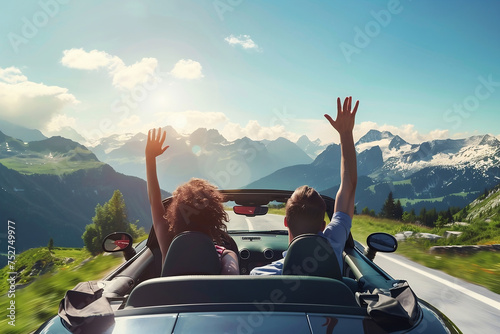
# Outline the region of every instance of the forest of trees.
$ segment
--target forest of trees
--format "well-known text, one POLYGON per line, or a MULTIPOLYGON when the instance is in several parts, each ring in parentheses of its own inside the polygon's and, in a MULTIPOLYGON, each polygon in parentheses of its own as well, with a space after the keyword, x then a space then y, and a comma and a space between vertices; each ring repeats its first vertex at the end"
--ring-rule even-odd
MULTIPOLYGON (((446 210, 440 211, 439 212, 434 208, 427 210, 425 207, 421 209, 418 216, 413 208, 411 211, 404 211, 400 200, 394 200, 392 192, 389 192, 388 196, 378 216, 384 218, 393 219, 409 223, 419 223, 431 227, 441 227, 447 224, 455 221, 454 216, 458 213, 463 215, 465 211, 458 207, 451 207, 446 210)), ((366 207, 362 210, 362 214, 376 216, 375 211, 366 207)))

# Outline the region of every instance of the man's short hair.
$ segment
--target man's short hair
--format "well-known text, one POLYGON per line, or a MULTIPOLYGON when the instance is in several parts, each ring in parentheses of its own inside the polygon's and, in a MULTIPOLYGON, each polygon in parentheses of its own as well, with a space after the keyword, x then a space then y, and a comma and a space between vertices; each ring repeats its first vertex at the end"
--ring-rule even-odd
POLYGON ((323 199, 320 195, 314 188, 305 185, 296 189, 292 195, 288 200, 286 204, 286 220, 291 233, 295 236, 307 233, 317 233, 324 229, 324 220, 326 208, 326 205, 323 199))

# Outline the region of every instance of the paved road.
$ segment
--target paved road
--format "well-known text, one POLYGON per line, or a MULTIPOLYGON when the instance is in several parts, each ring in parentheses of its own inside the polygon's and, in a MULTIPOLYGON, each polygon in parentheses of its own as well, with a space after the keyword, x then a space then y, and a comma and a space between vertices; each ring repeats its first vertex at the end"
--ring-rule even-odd
POLYGON ((287 230, 283 223, 284 216, 280 215, 272 214, 268 214, 260 216, 251 217, 247 217, 242 215, 237 215, 232 212, 228 212, 229 217, 230 221, 227 225, 229 230, 240 230, 257 231, 280 230, 287 230))
POLYGON ((418 297, 427 301, 436 307, 452 320, 465 334, 487 334, 500 333, 500 296, 484 288, 461 280, 437 270, 427 268, 396 254, 384 254, 378 253, 375 258, 375 262, 394 278, 407 280, 418 297))

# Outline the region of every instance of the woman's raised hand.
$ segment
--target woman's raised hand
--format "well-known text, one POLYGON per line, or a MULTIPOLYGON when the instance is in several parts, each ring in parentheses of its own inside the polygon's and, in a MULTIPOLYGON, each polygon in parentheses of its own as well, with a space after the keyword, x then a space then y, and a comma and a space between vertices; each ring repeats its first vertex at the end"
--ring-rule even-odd
POLYGON ((163 146, 166 136, 166 132, 161 130, 159 127, 158 130, 154 129, 149 130, 148 135, 147 144, 145 149, 146 159, 150 158, 154 158, 162 154, 169 147, 168 145, 164 147, 163 146))

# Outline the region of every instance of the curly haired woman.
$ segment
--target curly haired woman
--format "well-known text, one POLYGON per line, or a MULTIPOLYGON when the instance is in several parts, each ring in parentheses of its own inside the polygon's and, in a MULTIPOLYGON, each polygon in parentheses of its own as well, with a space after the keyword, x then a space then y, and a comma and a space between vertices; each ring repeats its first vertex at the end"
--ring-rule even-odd
MULTIPOLYGON (((222 240, 227 236, 225 222, 229 221, 228 217, 222 206, 223 197, 216 187, 205 180, 193 178, 188 182, 181 185, 174 191, 172 201, 166 210, 163 206, 156 168, 156 157, 164 153, 170 146, 163 146, 167 132, 153 129, 149 131, 145 153, 146 162, 148 194, 151 208, 153 223, 162 254, 162 261, 164 261, 170 244, 175 236, 184 231, 198 231, 207 234, 218 244, 222 244, 222 240)), ((216 250, 220 256, 222 269, 220 274, 239 274, 238 259, 236 253, 223 247, 215 245, 216 250)))

